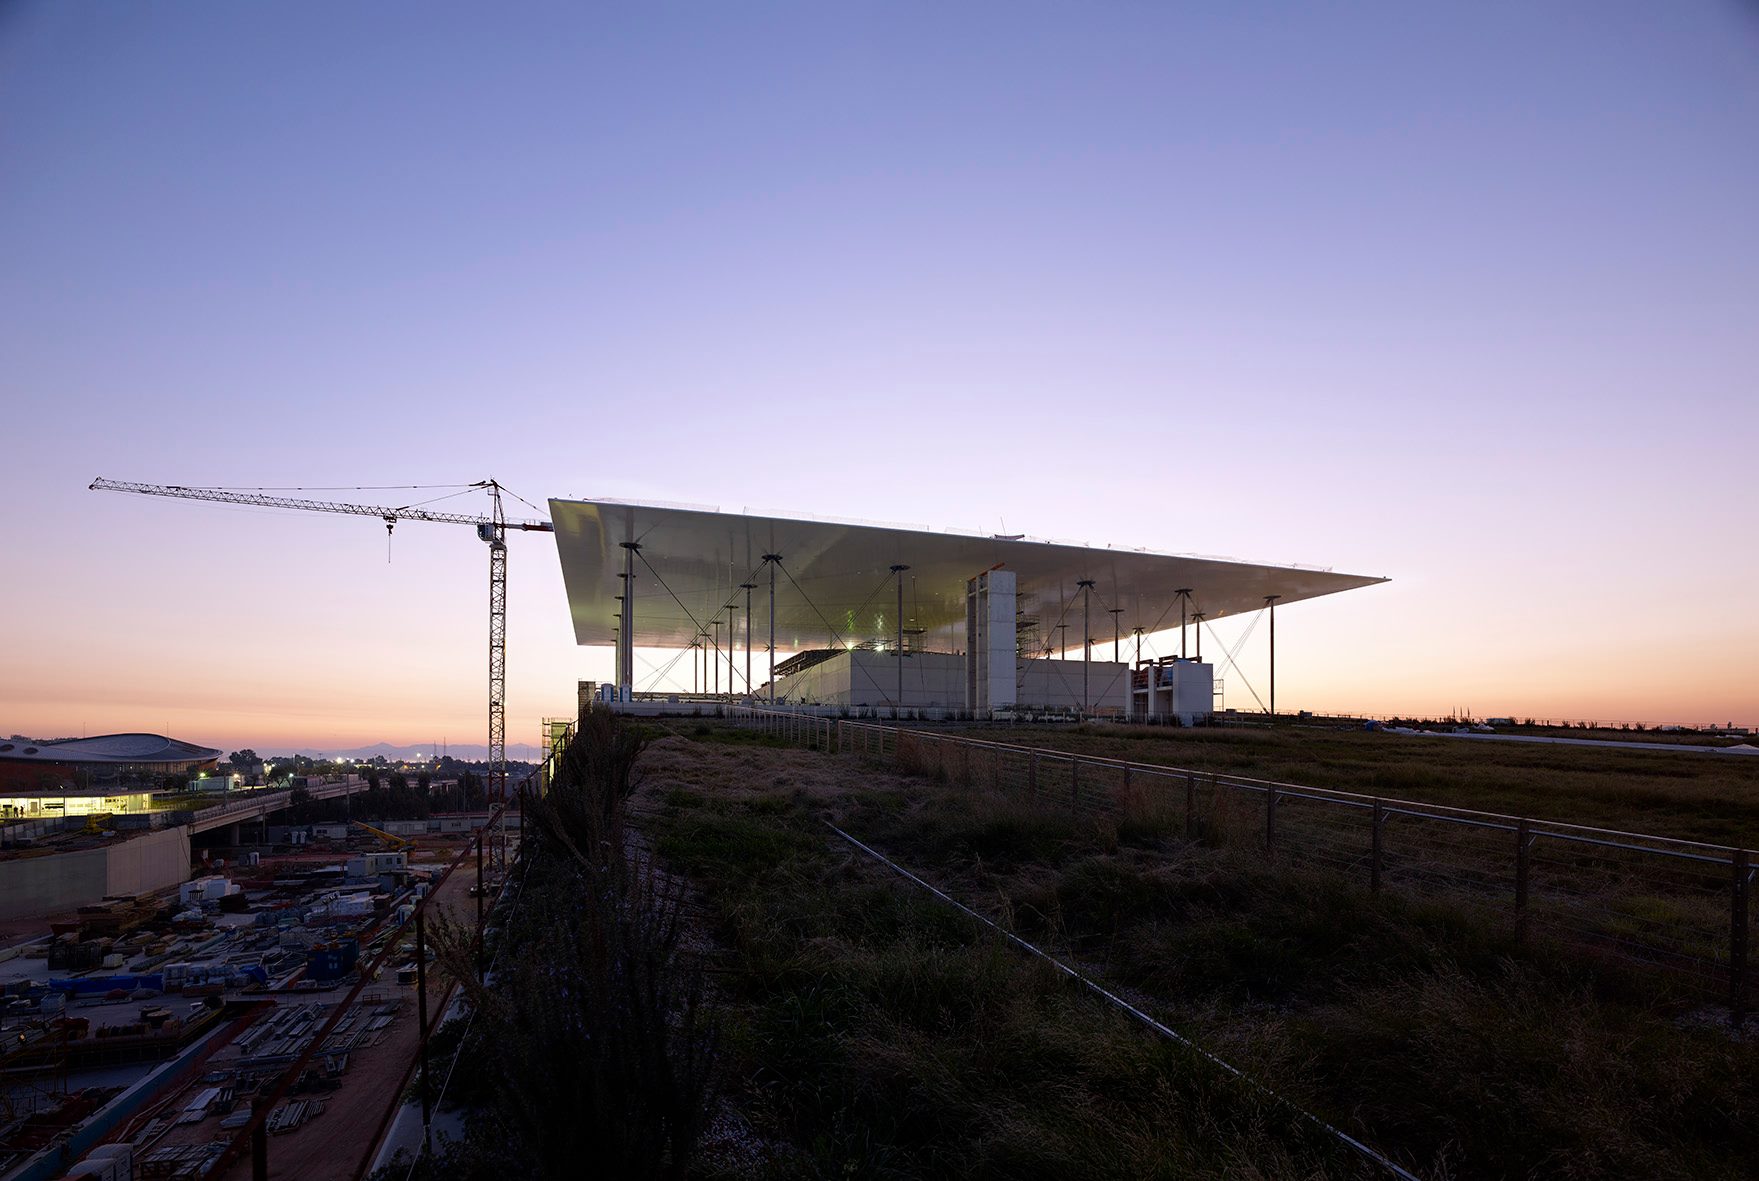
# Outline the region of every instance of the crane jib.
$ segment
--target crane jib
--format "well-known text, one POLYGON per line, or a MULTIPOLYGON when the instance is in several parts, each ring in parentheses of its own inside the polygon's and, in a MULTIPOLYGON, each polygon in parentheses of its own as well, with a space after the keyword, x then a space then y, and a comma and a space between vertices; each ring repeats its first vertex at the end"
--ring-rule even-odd
MULTIPOLYGON (((378 506, 282 497, 223 489, 157 485, 114 481, 98 478, 88 487, 92 490, 122 492, 247 506, 375 517, 388 522, 405 520, 478 526, 496 524, 492 517, 435 512, 415 507, 378 506)), ((504 528, 525 531, 553 531, 553 524, 548 521, 511 520, 502 522, 504 528)))
MULTIPOLYGON (((121 482, 98 478, 89 485, 90 490, 121 492, 256 507, 372 517, 381 520, 389 533, 397 522, 407 520, 471 525, 490 547, 489 662, 489 789, 491 798, 506 806, 505 723, 506 592, 506 530, 554 532, 553 522, 537 520, 507 520, 502 513, 501 486, 491 479, 472 486, 489 490, 493 509, 492 517, 442 513, 411 506, 389 507, 272 496, 258 492, 121 482)), ((506 835, 504 825, 501 832, 500 857, 504 869, 506 861, 506 835)))

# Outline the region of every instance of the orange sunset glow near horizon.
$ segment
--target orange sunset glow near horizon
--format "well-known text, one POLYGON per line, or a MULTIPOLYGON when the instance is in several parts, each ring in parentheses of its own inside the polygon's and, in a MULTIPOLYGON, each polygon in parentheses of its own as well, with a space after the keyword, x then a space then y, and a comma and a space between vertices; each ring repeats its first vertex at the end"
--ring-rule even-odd
MULTIPOLYGON (((688 20, 582 11, 360 10, 346 38, 308 7, 18 5, 0 21, 0 386, 8 428, 0 730, 40 738, 139 730, 259 752, 486 742, 487 556, 470 529, 143 498, 87 491, 97 476, 481 514, 487 499, 461 486, 492 475, 533 505, 571 496, 714 505, 726 511, 870 519, 1329 568, 1391 581, 1278 609, 1279 710, 1759 725, 1759 561, 1752 435, 1759 361, 1758 23, 1737 6, 1622 6, 1620 20, 1585 20, 1560 9, 1247 13, 1132 10, 1035 13, 698 9, 688 20)), ((508 742, 536 747, 540 718, 573 713, 576 681, 611 678, 610 650, 575 645, 553 536, 509 539, 508 742)), ((1262 627, 1223 673, 1229 706, 1251 711, 1267 687, 1262 627)), ((638 650, 638 688, 687 687, 689 660, 638 650)), ((1250 624, 1218 620, 1204 651, 1217 660, 1250 624)))

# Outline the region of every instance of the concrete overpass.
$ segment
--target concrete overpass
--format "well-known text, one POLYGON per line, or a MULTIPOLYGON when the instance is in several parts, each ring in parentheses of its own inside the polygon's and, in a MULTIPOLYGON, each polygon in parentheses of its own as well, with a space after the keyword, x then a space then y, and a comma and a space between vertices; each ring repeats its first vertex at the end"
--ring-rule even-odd
MULTIPOLYGON (((292 790, 254 792, 246 798, 230 801, 189 813, 188 825, 192 836, 221 827, 261 818, 291 806, 292 790)), ((306 796, 312 801, 336 798, 366 791, 370 785, 362 782, 327 784, 305 789, 306 796)))

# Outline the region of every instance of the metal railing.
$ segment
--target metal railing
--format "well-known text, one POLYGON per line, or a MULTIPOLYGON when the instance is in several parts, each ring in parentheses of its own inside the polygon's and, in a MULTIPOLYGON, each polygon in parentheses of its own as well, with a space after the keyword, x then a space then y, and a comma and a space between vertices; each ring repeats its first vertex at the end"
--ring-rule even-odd
POLYGON ((1198 841, 1347 875, 1373 892, 1472 901, 1503 911, 1521 937, 1553 937, 1623 960, 1657 967, 1690 991, 1724 998, 1738 1023, 1748 1010, 1752 932, 1751 895, 1758 858, 1747 849, 1021 745, 784 710, 732 706, 724 716, 807 748, 872 759, 904 770, 1035 798, 1069 810, 1071 818, 1105 814, 1121 825, 1149 821, 1198 841))
MULTIPOLYGON (((284 789, 256 791, 244 797, 197 809, 177 810, 188 815, 188 822, 196 829, 210 828, 232 816, 249 817, 263 816, 290 806, 292 802, 292 791, 284 789)), ((344 795, 360 794, 370 789, 370 785, 364 781, 349 783, 325 784, 305 789, 311 801, 331 799, 344 795)))

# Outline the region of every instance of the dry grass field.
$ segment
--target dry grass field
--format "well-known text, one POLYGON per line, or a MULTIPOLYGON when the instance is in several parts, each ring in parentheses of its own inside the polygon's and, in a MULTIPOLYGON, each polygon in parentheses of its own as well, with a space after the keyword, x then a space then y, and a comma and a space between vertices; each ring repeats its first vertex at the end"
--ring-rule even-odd
MULTIPOLYGON (((911 775, 860 757, 788 749, 764 735, 694 723, 677 726, 644 755, 637 802, 663 861, 690 882, 717 987, 725 1087, 746 1126, 746 1152, 707 1157, 697 1170, 707 1176, 1298 1178, 1384 1175, 1272 1103, 1120 1015, 828 834, 829 819, 1016 932, 1075 963, 1305 1108, 1430 1178, 1747 1177, 1759 1148, 1759 1042, 1733 1034, 1715 1006, 1659 985, 1648 973, 1546 938, 1517 939, 1504 914, 1463 898, 1369 893, 1364 882, 1237 847, 1187 840, 1176 813, 1141 797, 1098 815, 933 770, 911 775)), ((1657 754, 1473 745, 1347 733, 1094 730, 1007 735, 1092 753, 1718 839, 1755 831, 1750 803, 1733 822, 1721 814, 1752 782, 1752 769, 1657 754)))
POLYGON ((1410 736, 1289 723, 1280 727, 1184 728, 1115 726, 971 728, 971 736, 1060 750, 1506 814, 1744 847, 1759 847, 1759 756, 1676 751, 1665 748, 1633 751, 1553 744, 1410 736))

